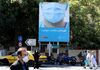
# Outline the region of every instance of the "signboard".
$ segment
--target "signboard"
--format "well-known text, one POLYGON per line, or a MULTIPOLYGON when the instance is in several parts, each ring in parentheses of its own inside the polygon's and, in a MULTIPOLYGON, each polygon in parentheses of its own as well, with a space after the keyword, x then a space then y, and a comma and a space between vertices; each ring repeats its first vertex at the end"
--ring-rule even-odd
POLYGON ((69 7, 68 3, 64 3, 63 5, 63 3, 53 2, 43 2, 39 4, 39 42, 69 42, 70 34, 69 19, 69 7))
POLYGON ((20 36, 22 35, 18 36, 18 41, 21 42, 22 40, 22 36, 20 36))
POLYGON ((36 39, 28 39, 24 42, 29 46, 36 46, 36 39))
POLYGON ((19 42, 18 45, 20 48, 22 46, 22 42, 19 42))
POLYGON ((52 45, 49 41, 49 44, 47 44, 47 49, 49 52, 49 56, 51 56, 52 49, 52 45))
POLYGON ((53 48, 51 43, 47 44, 47 49, 49 50, 53 48))

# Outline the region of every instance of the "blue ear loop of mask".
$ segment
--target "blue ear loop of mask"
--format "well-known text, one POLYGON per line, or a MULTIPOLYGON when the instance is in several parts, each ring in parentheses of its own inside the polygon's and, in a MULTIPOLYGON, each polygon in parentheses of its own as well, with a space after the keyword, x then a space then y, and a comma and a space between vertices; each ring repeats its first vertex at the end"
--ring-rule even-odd
POLYGON ((41 8, 42 8, 44 18, 49 22, 52 24, 55 24, 59 22, 64 19, 66 8, 67 8, 67 4, 63 4, 55 3, 49 3, 47 4, 43 4, 41 8))

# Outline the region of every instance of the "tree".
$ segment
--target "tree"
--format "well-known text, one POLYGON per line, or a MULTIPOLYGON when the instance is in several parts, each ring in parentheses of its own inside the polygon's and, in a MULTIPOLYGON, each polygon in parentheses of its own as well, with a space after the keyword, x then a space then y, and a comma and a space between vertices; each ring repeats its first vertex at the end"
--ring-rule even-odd
POLYGON ((37 29, 38 25, 38 3, 36 1, 32 0, 25 0, 21 3, 17 1, 15 1, 11 3, 10 0, 1 0, 0 9, 0 16, 1 14, 0 18, 1 22, 0 20, 0 37, 1 41, 0 39, 0 44, 4 45, 5 47, 8 46, 6 47, 13 45, 11 46, 15 45, 16 47, 18 40, 17 42, 18 35, 22 35, 23 37, 23 44, 24 42, 27 38, 37 38, 38 34, 38 27, 37 29))
POLYGON ((98 25, 100 22, 100 21, 96 22, 98 20, 100 20, 99 15, 100 17, 100 8, 99 10, 100 5, 99 6, 98 2, 100 3, 99 0, 91 0, 93 1, 87 0, 71 0, 69 1, 70 5, 70 9, 71 17, 70 15, 71 21, 71 30, 73 33, 73 38, 74 38, 72 42, 72 44, 76 44, 77 46, 81 46, 81 48, 90 49, 100 48, 99 47, 100 39, 99 39, 100 37, 99 32, 100 28, 99 27, 100 25, 98 25))
POLYGON ((70 45, 72 46, 74 45, 82 47, 80 48, 85 48, 90 49, 90 48, 94 49, 95 48, 99 48, 100 42, 100 1, 98 0, 68 0, 70 1, 66 0, 22 0, 22 3, 18 2, 18 0, 11 3, 11 0, 0 0, 0 44, 5 46, 6 47, 13 45, 16 46, 18 41, 17 40, 18 35, 22 35, 23 37, 23 43, 28 38, 34 38, 38 39, 38 26, 39 8, 39 2, 43 2, 43 1, 47 2, 51 1, 52 2, 60 2, 64 3, 68 2, 70 7, 70 14, 71 34, 71 38, 70 45))

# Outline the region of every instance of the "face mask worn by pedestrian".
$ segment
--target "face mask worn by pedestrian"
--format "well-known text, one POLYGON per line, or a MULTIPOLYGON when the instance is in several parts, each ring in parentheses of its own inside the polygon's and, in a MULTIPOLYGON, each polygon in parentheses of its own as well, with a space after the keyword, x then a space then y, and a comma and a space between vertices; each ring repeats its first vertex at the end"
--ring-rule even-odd
POLYGON ((24 56, 23 59, 23 60, 25 63, 28 62, 29 58, 28 60, 28 56, 24 56))
POLYGON ((57 24, 55 23, 59 22, 64 19, 66 9, 67 5, 66 4, 54 3, 49 3, 45 4, 46 3, 42 4, 42 9, 44 18, 49 22, 53 23, 51 24, 57 24))

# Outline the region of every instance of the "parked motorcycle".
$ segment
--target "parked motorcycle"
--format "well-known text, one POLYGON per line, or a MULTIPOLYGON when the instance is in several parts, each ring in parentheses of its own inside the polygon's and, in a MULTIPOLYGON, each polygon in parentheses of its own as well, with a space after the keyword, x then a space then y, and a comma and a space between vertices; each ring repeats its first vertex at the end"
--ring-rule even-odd
POLYGON ((61 63, 63 64, 67 64, 76 65, 76 60, 75 56, 70 56, 72 57, 66 56, 62 58, 61 63))

